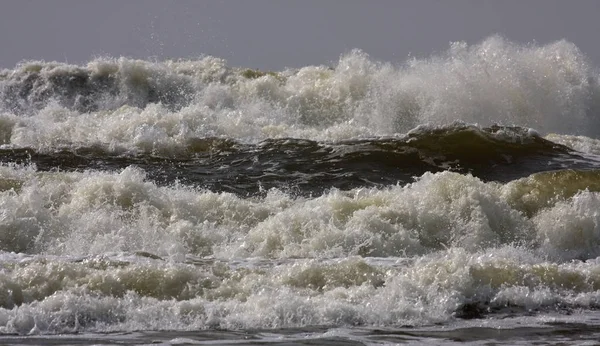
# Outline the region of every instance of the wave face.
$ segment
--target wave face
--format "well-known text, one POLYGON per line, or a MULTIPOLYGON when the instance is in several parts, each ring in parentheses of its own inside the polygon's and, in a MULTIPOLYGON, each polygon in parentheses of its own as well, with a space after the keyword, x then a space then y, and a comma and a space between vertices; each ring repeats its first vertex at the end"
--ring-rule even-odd
POLYGON ((495 35, 474 46, 454 42, 446 53, 396 64, 373 61, 360 50, 343 55, 335 66, 308 66, 300 69, 271 72, 232 67, 216 57, 163 62, 100 57, 83 66, 31 61, 0 72, 0 335, 44 335, 146 331, 265 331, 288 337, 290 327, 343 340, 357 340, 357 326, 372 333, 364 343, 390 340, 376 337, 383 327, 393 333, 409 328, 470 328, 472 319, 516 328, 522 325, 547 328, 546 321, 573 321, 592 327, 597 320, 600 264, 600 141, 600 74, 574 45, 563 40, 544 46, 515 44, 495 35))
POLYGON ((133 165, 147 171, 150 179, 160 185, 169 185, 175 181, 217 192, 229 192, 244 196, 263 194, 273 188, 299 195, 318 195, 332 188, 347 189, 362 187, 383 187, 393 184, 407 184, 426 172, 451 171, 474 175, 487 181, 508 181, 538 172, 562 169, 567 165, 572 169, 591 169, 600 167, 600 158, 576 152, 568 147, 544 139, 526 129, 515 127, 501 127, 481 128, 457 122, 451 126, 437 127, 421 126, 402 136, 391 138, 358 139, 335 142, 322 142, 300 139, 268 139, 255 144, 243 144, 232 139, 214 138, 190 139, 180 152, 126 155, 109 151, 99 147, 65 148, 51 153, 24 148, 0 150, 0 163, 34 164, 39 171, 63 170, 70 171, 90 169, 121 170, 133 165))

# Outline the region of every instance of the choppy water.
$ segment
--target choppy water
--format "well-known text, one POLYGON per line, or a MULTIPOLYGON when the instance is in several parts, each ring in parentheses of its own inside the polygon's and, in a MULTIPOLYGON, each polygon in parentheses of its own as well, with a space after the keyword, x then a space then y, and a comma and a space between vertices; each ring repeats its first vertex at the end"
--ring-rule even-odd
POLYGON ((574 45, 564 40, 544 46, 522 46, 492 36, 478 45, 452 44, 446 54, 394 64, 374 61, 358 50, 341 57, 337 65, 268 72, 231 67, 218 58, 161 62, 101 57, 82 66, 30 61, 0 72, 0 338, 8 344, 164 343, 279 344, 491 343, 592 342, 599 336, 600 256, 600 117, 599 72, 574 45))

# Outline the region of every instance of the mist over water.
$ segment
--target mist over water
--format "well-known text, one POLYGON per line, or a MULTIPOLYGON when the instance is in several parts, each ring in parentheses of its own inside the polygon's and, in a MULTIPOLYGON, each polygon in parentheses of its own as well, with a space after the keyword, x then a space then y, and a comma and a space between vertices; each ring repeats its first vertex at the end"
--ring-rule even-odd
POLYGON ((334 66, 307 66, 298 70, 262 71, 232 66, 215 57, 176 61, 152 61, 102 57, 81 66, 52 62, 28 61, 0 72, 0 334, 51 335, 62 333, 114 333, 138 331, 269 330, 287 335, 284 328, 334 328, 345 341, 361 328, 373 333, 378 328, 470 328, 472 319, 513 329, 520 325, 544 328, 552 321, 574 321, 593 328, 600 286, 600 216, 599 124, 600 96, 599 72, 574 45, 564 40, 547 45, 520 45, 495 35, 474 46, 453 42, 447 51, 426 59, 410 59, 403 63, 375 61, 358 49, 342 56, 334 66))

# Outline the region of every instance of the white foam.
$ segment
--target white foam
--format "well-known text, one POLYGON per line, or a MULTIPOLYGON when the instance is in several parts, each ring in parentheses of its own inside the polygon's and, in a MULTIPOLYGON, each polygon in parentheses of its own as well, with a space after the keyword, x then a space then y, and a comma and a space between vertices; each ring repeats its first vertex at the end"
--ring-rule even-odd
POLYGON ((577 186, 569 187, 558 199, 543 195, 544 184, 553 184, 553 180, 536 180, 533 185, 520 181, 507 184, 485 183, 475 177, 448 172, 426 173, 413 184, 383 188, 364 188, 347 191, 334 190, 316 198, 295 197, 273 189, 263 198, 241 198, 229 193, 218 193, 181 186, 160 187, 145 179, 145 172, 131 166, 118 173, 100 172, 36 172, 34 168, 6 165, 0 167, 0 177, 6 189, 0 193, 2 237, 2 250, 9 251, 75 256, 121 251, 144 251, 168 258, 182 258, 187 254, 198 256, 215 256, 226 259, 254 257, 282 258, 309 257, 315 258, 363 255, 380 257, 420 255, 449 247, 459 247, 473 251, 508 244, 535 244, 539 241, 585 252, 576 256, 594 257, 596 226, 594 212, 597 203, 595 193, 577 193, 577 186), (567 245, 568 239, 579 239, 590 247, 567 245), (567 232, 584 232, 575 236, 567 232))
POLYGON ((464 304, 477 303, 499 309, 508 306, 530 309, 551 309, 554 305, 594 307, 598 300, 595 282, 600 271, 597 263, 547 263, 522 248, 506 247, 483 252, 470 253, 459 248, 446 250, 428 255, 402 267, 374 267, 357 258, 325 263, 301 260, 290 263, 274 263, 260 269, 231 269, 225 263, 200 267, 159 261, 144 263, 112 263, 108 260, 76 262, 36 262, 4 269, 0 281, 1 286, 10 288, 9 292, 20 292, 22 301, 19 307, 7 307, 7 300, 2 301, 4 308, 0 308, 0 332, 30 334, 148 330, 194 330, 210 328, 281 328, 314 325, 380 326, 423 325, 452 320, 454 311, 464 304))
POLYGON ((567 146, 580 152, 593 155, 597 158, 600 153, 600 140, 583 136, 566 135, 554 134, 548 134, 545 138, 551 141, 567 146))
POLYGON ((10 145, 47 150, 62 146, 103 146, 111 150, 150 151, 166 154, 177 152, 191 139, 218 136, 253 142, 268 138, 294 137, 321 140, 340 140, 353 138, 397 135, 423 124, 446 125, 458 120, 488 126, 496 123, 534 128, 541 133, 553 132, 591 136, 597 136, 597 114, 600 110, 600 89, 597 72, 571 42, 559 41, 543 46, 516 44, 494 35, 474 46, 454 42, 446 53, 426 59, 413 59, 401 65, 373 61, 366 53, 356 50, 343 56, 334 67, 312 66, 270 74, 251 72, 249 79, 242 70, 227 67, 223 60, 209 57, 193 61, 152 62, 139 60, 99 58, 83 66, 52 63, 30 62, 3 72, 9 78, 2 82, 5 92, 22 87, 25 77, 35 72, 41 76, 28 99, 18 101, 37 105, 24 116, 6 103, 0 122, 0 141, 10 145), (61 80, 80 74, 94 78, 114 78, 111 91, 103 91, 89 102, 97 102, 98 109, 81 113, 75 110, 77 102, 84 102, 74 94, 46 100, 42 97, 51 80, 61 80), (37 97, 44 101, 31 101, 37 97))
POLYGON ((145 329, 196 330, 206 328, 275 328, 314 325, 354 325, 377 326, 420 325, 451 321, 464 304, 473 304, 500 310, 508 306, 526 309, 552 310, 556 306, 591 308, 597 307, 600 276, 598 217, 600 198, 596 192, 583 191, 553 199, 523 197, 526 185, 486 183, 474 177, 450 172, 426 173, 410 185, 331 191, 319 197, 297 197, 272 189, 265 197, 247 198, 177 185, 161 187, 145 179, 144 171, 131 167, 118 172, 37 172, 34 167, 0 164, 0 180, 9 181, 0 192, 1 265, 0 270, 0 332, 26 334, 86 331, 127 331, 145 329), (381 256, 387 259, 364 259, 360 256, 381 256))

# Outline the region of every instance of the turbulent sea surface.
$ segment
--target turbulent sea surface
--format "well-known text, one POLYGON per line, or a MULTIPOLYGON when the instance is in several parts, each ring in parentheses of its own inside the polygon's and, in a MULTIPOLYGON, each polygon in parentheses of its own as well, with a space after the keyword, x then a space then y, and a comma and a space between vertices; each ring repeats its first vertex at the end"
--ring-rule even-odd
POLYGON ((572 43, 561 41, 542 46, 516 44, 495 35, 474 46, 454 42, 444 54, 397 63, 375 62, 364 52, 354 51, 342 56, 337 64, 271 72, 234 67, 215 57, 163 62, 100 57, 84 65, 31 61, 0 71, 0 344, 233 344, 378 345, 394 343, 447 344, 466 342, 474 344, 593 344, 600 336, 600 139, 600 73, 572 43))

